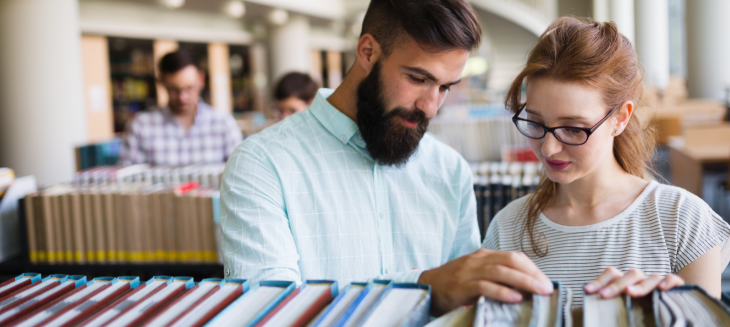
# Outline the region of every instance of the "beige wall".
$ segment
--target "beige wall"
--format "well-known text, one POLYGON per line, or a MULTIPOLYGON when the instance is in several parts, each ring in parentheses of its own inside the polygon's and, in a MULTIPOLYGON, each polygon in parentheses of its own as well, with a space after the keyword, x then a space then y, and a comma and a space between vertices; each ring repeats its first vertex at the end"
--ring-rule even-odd
POLYGON ((83 69, 84 73, 84 100, 86 109, 88 137, 90 142, 96 142, 110 139, 114 136, 113 123, 113 111, 111 93, 109 59, 107 38, 103 36, 99 36, 83 35, 81 39, 83 69))
POLYGON ((231 74, 229 62, 229 45, 222 43, 210 43, 208 46, 208 58, 210 87, 211 95, 211 104, 216 110, 227 113, 232 113, 233 109, 230 74, 231 74))

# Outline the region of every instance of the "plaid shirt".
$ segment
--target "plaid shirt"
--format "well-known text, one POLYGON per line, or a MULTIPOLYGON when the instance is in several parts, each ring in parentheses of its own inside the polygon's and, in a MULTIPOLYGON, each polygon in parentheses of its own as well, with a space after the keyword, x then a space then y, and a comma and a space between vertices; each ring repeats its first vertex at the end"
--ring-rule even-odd
POLYGON ((232 116, 214 111, 210 106, 201 101, 198 105, 197 113, 193 124, 188 131, 180 124, 168 108, 138 113, 128 125, 121 151, 121 164, 126 165, 145 163, 156 165, 171 165, 176 166, 203 163, 225 162, 238 144, 242 141, 242 133, 232 116))

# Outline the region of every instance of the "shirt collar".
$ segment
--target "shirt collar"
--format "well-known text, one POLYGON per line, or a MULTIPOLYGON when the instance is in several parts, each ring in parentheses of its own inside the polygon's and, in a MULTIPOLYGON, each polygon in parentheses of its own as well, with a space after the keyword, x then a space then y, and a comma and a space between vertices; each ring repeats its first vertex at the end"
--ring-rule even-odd
POLYGON ((353 143, 361 148, 365 148, 365 142, 359 138, 360 133, 357 123, 348 117, 329 103, 327 99, 335 90, 321 87, 318 91, 309 109, 313 116, 336 138, 344 144, 353 143))
MULTIPOLYGON (((197 125, 203 121, 208 115, 208 114, 212 109, 208 104, 201 100, 198 102, 196 116, 194 121, 193 126, 197 125)), ((167 121, 177 125, 179 124, 174 115, 169 108, 169 106, 165 106, 165 107, 161 109, 163 115, 167 121)))

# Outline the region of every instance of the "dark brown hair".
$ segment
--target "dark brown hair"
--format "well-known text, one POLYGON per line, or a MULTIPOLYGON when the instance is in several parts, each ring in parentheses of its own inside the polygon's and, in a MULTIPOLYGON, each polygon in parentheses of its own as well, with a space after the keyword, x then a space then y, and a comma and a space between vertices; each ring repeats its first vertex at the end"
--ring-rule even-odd
POLYGON ((368 33, 372 35, 380 45, 385 57, 391 54, 403 32, 407 33, 425 50, 436 52, 458 48, 470 51, 478 47, 481 41, 481 28, 476 14, 471 6, 464 0, 372 0, 366 12, 362 27, 361 36, 368 33))
MULTIPOLYGON (((536 46, 531 50, 525 67, 512 83, 505 101, 506 107, 515 114, 523 104, 521 97, 523 82, 531 77, 546 77, 560 81, 581 83, 601 91, 607 112, 628 100, 634 101, 634 111, 624 131, 614 138, 613 153, 620 167, 630 174, 643 178, 645 170, 651 170, 649 158, 654 147, 655 140, 652 129, 643 127, 636 113, 636 108, 642 93, 643 69, 629 40, 618 32, 616 25, 612 22, 601 23, 587 19, 581 19, 570 17, 563 17, 554 21, 540 37, 536 46)), ((547 255, 548 245, 544 235, 535 235, 534 226, 541 212, 556 194, 559 184, 550 181, 542 171, 540 181, 533 195, 529 197, 521 215, 523 219, 519 235, 523 253, 525 235, 529 235, 532 251, 539 257, 547 255), (536 240, 536 236, 542 239, 542 243, 536 240)))
POLYGON ((185 49, 181 49, 174 52, 169 53, 163 56, 160 61, 158 67, 161 74, 175 73, 179 71, 188 66, 192 65, 198 68, 196 62, 196 58, 193 53, 185 49))
POLYGON ((300 99, 303 101, 308 102, 314 98, 318 89, 316 84, 308 74, 293 72, 285 75, 278 81, 274 89, 274 96, 275 100, 284 100, 292 96, 300 99))

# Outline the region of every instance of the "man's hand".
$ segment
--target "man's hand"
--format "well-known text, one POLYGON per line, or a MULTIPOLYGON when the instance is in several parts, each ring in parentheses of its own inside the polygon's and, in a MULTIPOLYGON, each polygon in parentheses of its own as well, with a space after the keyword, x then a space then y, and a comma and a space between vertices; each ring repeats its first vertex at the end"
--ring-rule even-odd
POLYGON ((422 273, 418 282, 431 285, 432 289, 431 309, 434 316, 438 316, 460 306, 472 304, 481 296, 505 302, 514 303, 522 301, 522 295, 511 288, 514 288, 528 292, 546 295, 552 293, 553 287, 551 282, 523 252, 506 252, 481 249, 474 252, 422 273))

